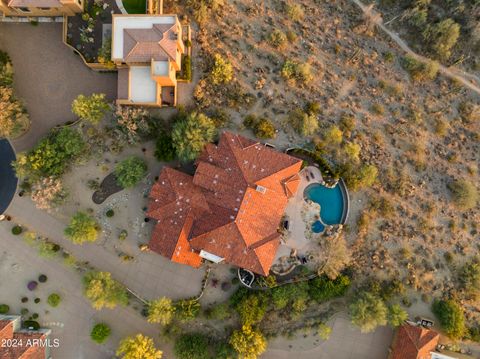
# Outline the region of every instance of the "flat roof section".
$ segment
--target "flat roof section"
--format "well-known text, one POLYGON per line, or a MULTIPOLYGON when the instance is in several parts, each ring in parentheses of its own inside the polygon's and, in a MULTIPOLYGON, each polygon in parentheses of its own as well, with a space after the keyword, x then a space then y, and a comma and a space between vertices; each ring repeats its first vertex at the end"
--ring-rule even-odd
POLYGON ((152 28, 154 24, 174 24, 176 21, 176 16, 170 15, 144 16, 127 16, 117 15, 112 18, 113 22, 113 26, 112 59, 123 59, 124 33, 124 29, 148 29, 152 28))
POLYGON ((157 86, 156 82, 152 79, 151 74, 151 70, 150 66, 130 66, 130 100, 135 103, 156 103, 157 97, 157 86))
POLYGON ((169 72, 169 62, 167 61, 153 61, 152 64, 153 70, 153 74, 156 76, 168 76, 169 72))

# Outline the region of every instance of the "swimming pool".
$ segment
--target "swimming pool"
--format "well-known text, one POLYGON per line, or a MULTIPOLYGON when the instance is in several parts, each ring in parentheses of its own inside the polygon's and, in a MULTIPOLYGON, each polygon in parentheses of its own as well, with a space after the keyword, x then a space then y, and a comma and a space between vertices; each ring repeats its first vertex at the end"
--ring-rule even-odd
POLYGON ((317 183, 309 185, 304 191, 304 196, 314 202, 318 203, 320 206, 320 216, 321 220, 316 222, 312 226, 312 230, 316 233, 323 231, 321 224, 327 225, 344 224, 348 213, 348 195, 343 181, 341 181, 333 188, 328 188, 321 184, 317 183))

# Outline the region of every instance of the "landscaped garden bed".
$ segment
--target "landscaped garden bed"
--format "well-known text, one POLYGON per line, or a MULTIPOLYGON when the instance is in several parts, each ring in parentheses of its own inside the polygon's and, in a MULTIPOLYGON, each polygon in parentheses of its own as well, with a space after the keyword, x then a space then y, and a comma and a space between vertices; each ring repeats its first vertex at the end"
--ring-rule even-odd
POLYGON ((91 63, 102 63, 106 68, 114 69, 114 66, 110 59, 111 53, 111 41, 112 33, 111 29, 112 19, 112 14, 122 14, 117 6, 115 0, 90 0, 86 3, 84 12, 68 18, 66 34, 66 42, 82 54, 86 62, 91 63))

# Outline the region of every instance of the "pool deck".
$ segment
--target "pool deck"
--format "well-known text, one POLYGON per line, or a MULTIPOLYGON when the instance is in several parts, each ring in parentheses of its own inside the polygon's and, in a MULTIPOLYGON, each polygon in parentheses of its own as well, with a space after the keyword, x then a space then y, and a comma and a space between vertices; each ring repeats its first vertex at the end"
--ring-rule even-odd
MULTIPOLYGON (((298 253, 304 253, 319 246, 317 244, 306 237, 305 233, 307 226, 302 216, 306 203, 304 199, 304 191, 306 187, 314 183, 320 183, 323 179, 321 172, 317 167, 309 166, 300 171, 299 175, 301 179, 296 195, 290 199, 285 211, 285 214, 289 221, 289 233, 283 237, 287 239, 285 244, 281 244, 277 252, 275 261, 282 257, 289 256, 292 249, 296 249, 298 253), (313 174, 313 179, 312 177, 309 173, 313 174)), ((318 208, 315 212, 318 213, 318 208)))

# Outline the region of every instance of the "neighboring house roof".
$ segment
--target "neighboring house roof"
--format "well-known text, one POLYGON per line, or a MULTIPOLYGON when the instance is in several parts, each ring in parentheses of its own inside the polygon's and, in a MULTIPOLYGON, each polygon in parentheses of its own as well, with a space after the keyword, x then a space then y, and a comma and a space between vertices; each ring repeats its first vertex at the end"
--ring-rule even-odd
POLYGON ((414 326, 409 324, 405 324, 398 328, 395 338, 392 353, 390 359, 431 359, 431 352, 434 352, 438 343, 440 337, 439 333, 435 332, 435 331, 418 326, 414 326))
POLYGON ((221 137, 218 145, 209 144, 197 160, 197 169, 193 177, 172 169, 165 168, 150 193, 151 200, 148 216, 158 220, 150 244, 151 249, 176 261, 184 254, 203 250, 223 258, 228 262, 263 275, 267 275, 279 245, 279 234, 277 230, 289 198, 295 194, 299 180, 298 173, 301 167, 301 160, 276 151, 256 142, 225 131, 221 137), (177 249, 182 240, 181 250, 177 249), (179 234, 186 233, 186 237, 179 234))
POLYGON ((125 62, 136 63, 144 63, 151 62, 152 59, 156 61, 176 61, 176 53, 178 46, 178 33, 176 16, 160 16, 114 16, 113 21, 113 42, 112 59, 121 59, 125 62))
POLYGON ((2 315, 0 318, 0 341, 8 339, 12 339, 19 345, 13 346, 6 346, 0 349, 0 359, 46 359, 46 352, 45 347, 38 345, 28 345, 29 340, 41 339, 42 340, 46 339, 51 332, 48 330, 35 331, 23 330, 16 330, 16 326, 17 326, 21 317, 15 316, 6 316, 2 315))
POLYGON ((8 4, 8 6, 13 7, 26 7, 30 8, 34 7, 39 8, 59 8, 63 6, 61 2, 58 0, 11 0, 8 4))

